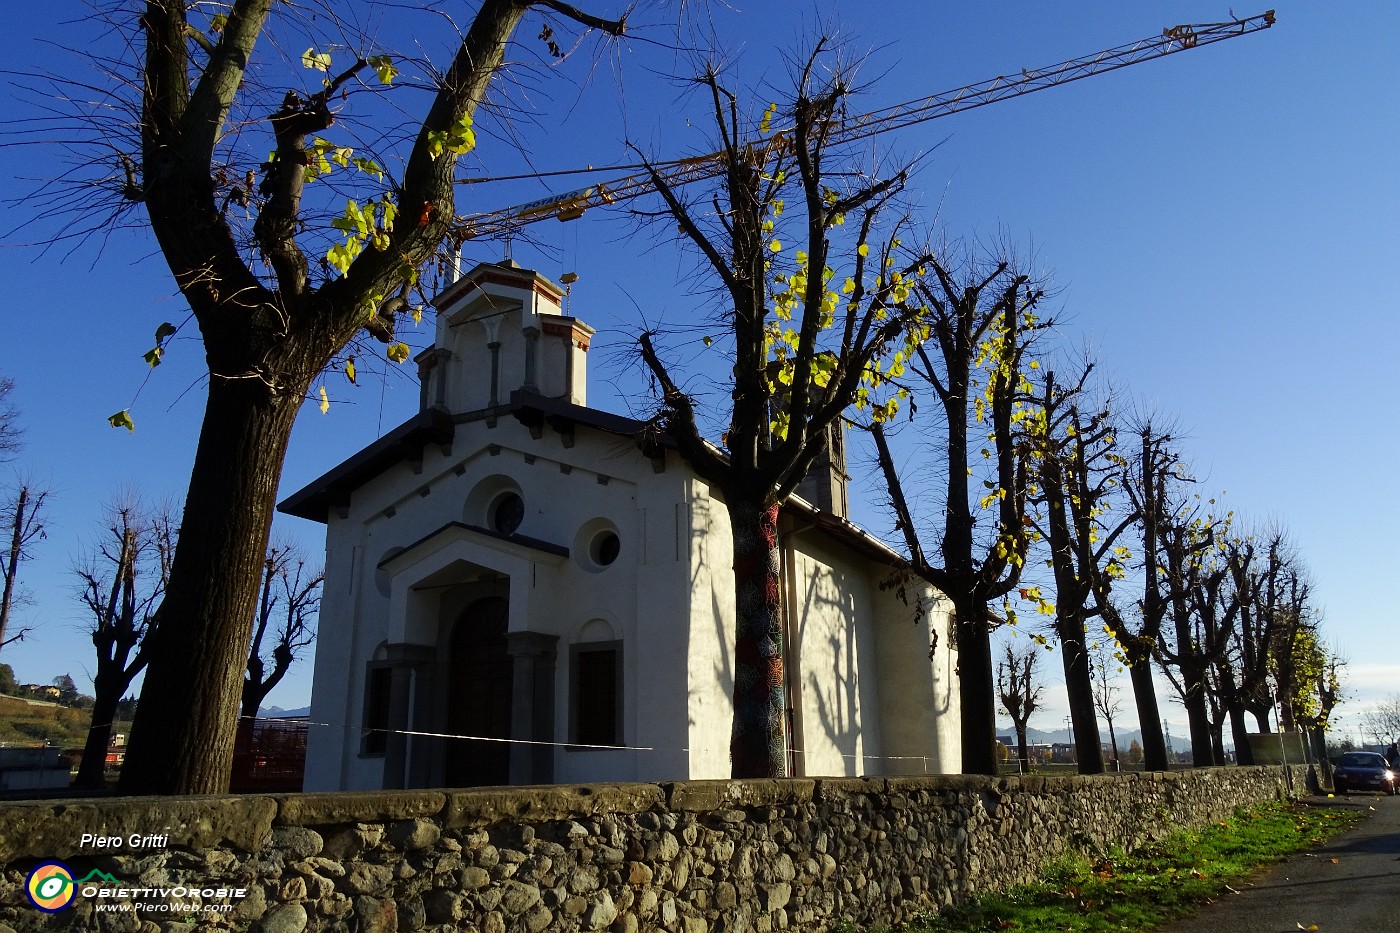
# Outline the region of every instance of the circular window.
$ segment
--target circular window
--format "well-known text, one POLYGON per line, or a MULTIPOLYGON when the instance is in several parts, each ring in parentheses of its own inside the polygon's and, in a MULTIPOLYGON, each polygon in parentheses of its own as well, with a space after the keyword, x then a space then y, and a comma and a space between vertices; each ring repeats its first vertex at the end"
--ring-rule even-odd
POLYGON ((600 573, 616 562, 621 555, 622 547, 621 539, 616 525, 609 519, 599 517, 585 522, 574 536, 572 550, 575 561, 580 568, 589 573, 600 573))
POLYGON ((512 534, 519 528, 524 516, 524 503, 520 495, 512 492, 504 495, 494 505, 491 515, 491 526, 496 532, 507 535, 512 534))
POLYGON ((620 552, 621 543, 617 533, 607 529, 594 537, 590 544, 590 557, 598 566, 608 566, 615 562, 620 552))

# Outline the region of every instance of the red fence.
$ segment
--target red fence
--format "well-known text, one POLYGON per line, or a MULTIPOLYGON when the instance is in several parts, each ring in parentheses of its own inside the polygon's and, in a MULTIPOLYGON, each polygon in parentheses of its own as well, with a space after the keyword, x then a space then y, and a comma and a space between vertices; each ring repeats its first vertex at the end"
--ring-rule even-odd
POLYGON ((308 723, 305 719, 240 719, 235 745, 230 785, 231 793, 264 792, 296 792, 301 790, 305 766, 308 723))

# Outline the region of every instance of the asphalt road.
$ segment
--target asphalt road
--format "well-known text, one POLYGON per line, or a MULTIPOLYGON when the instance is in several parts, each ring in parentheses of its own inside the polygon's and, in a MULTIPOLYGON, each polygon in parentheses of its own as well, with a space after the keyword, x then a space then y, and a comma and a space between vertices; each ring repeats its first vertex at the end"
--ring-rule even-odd
POLYGON ((1368 813, 1368 818, 1319 849, 1289 859, 1254 877, 1237 895, 1227 895, 1184 920, 1159 928, 1158 933, 1291 933, 1314 928, 1321 933, 1371 933, 1375 931, 1400 931, 1400 798, 1357 793, 1345 798, 1308 798, 1314 805, 1358 809, 1368 813))

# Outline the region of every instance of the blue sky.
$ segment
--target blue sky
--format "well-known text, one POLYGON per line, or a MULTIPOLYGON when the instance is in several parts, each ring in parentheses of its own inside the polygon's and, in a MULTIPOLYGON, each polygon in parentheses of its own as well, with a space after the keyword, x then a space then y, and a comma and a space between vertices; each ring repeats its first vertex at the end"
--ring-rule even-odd
MULTIPOLYGON (((1243 515, 1286 523, 1314 575, 1328 637, 1348 660, 1351 701, 1341 711, 1344 730, 1369 697, 1400 690, 1400 641, 1390 592, 1400 512, 1390 488, 1400 444, 1386 417, 1395 391, 1389 365, 1400 350, 1396 291, 1388 279, 1400 249, 1400 6, 1387 2, 1323 4, 1277 0, 1278 25, 1271 30, 906 130, 877 143, 882 154, 925 157, 913 184, 921 215, 955 236, 1003 237, 1034 253, 1057 286, 1055 303, 1070 345, 1087 345, 1122 392, 1179 420, 1197 476, 1243 515)), ((7 346, 0 372, 14 379, 28 446, 13 468, 53 487, 48 536, 22 574, 31 599, 18 616, 35 634, 0 654, 23 681, 45 682, 67 671, 83 686, 93 667, 69 567, 95 533, 101 502, 125 487, 154 498, 182 498, 203 403, 199 343, 182 333, 146 386, 142 357, 158 324, 187 316, 149 237, 120 231, 77 250, 25 247, 26 232, 0 244, 0 274, 8 285, 7 346), (106 416, 132 404, 134 434, 107 427, 106 416)), ((781 83, 776 55, 832 16, 857 50, 869 49, 867 110, 1120 44, 1177 23, 1227 19, 1225 3, 881 3, 879 19, 861 18, 873 5, 825 2, 712 5, 713 25, 747 81, 781 83)), ((699 105, 660 75, 689 73, 690 66, 655 45, 673 38, 654 9, 642 14, 633 39, 602 58, 586 84, 587 57, 576 58, 529 85, 535 124, 523 130, 536 169, 630 161, 624 138, 660 156, 704 151, 699 105)), ((543 250, 516 244, 514 258, 553 277, 576 270, 572 311, 600 330, 590 362, 592 404, 621 412, 644 390, 627 364, 626 339, 642 319, 692 319, 698 302, 679 287, 694 264, 623 219, 599 212, 574 223, 536 225, 543 250)), ((308 406, 298 424, 282 485, 285 496, 404 419, 416 404, 416 386, 404 374, 354 387, 333 379, 330 415, 308 406)), ((77 0, 54 0, 12 15, 0 40, 0 61, 19 73, 80 67, 55 45, 89 43, 77 0)), ((8 227, 25 214, 29 182, 53 174, 59 142, 46 149, 0 147, 8 227)), ((537 182, 471 188, 460 209, 501 207, 542 196, 550 189, 537 182)), ((521 157, 487 138, 468 171, 521 171, 521 157)), ((310 694, 308 661, 269 700, 285 707, 304 705, 310 694)), ((33 95, 14 90, 0 95, 0 121, 34 114, 33 95)), ((278 527, 318 548, 320 526, 283 518, 278 527)), ((500 258, 499 244, 469 244, 467 262, 500 258)), ((867 504, 857 516, 882 533, 889 522, 867 504)), ((1056 697, 1039 726, 1063 719, 1056 697)), ((430 339, 427 323, 409 342, 417 349, 430 339)))

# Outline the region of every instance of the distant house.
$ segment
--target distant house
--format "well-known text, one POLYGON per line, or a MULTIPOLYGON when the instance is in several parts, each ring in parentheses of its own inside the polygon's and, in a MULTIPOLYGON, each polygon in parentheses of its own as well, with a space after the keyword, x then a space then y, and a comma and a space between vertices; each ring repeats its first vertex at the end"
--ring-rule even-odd
MULTIPOLYGON (((479 265, 437 297, 436 345, 418 356, 422 401, 417 415, 281 503, 281 511, 327 523, 327 569, 315 665, 305 786, 309 790, 721 777, 729 774, 734 603, 730 525, 724 504, 649 425, 587 406, 586 366, 594 329, 562 311, 563 289, 537 273, 506 262, 479 265)), ((920 614, 883 586, 899 556, 847 520, 843 436, 835 431, 828 456, 780 516, 783 599, 789 609, 784 649, 790 769, 795 774, 843 775, 959 771, 957 696, 945 614, 929 590, 921 593, 935 609, 920 614)))

